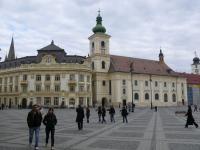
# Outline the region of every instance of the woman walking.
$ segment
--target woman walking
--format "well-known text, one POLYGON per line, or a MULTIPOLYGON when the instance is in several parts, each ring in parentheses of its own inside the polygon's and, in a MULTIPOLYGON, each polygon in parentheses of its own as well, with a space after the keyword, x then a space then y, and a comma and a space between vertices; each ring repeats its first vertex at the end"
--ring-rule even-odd
POLYGON ((198 128, 198 125, 195 121, 192 114, 192 110, 190 104, 188 107, 188 111, 185 116, 187 116, 187 120, 186 123, 185 128, 188 128, 188 125, 195 125, 196 128, 198 128))
POLYGON ((53 108, 49 108, 48 112, 45 116, 43 122, 43 124, 47 127, 45 128, 46 134, 46 146, 47 148, 49 136, 49 135, 51 131, 51 150, 54 150, 54 138, 55 130, 55 126, 57 123, 57 119, 55 113, 54 115, 54 110, 53 108))

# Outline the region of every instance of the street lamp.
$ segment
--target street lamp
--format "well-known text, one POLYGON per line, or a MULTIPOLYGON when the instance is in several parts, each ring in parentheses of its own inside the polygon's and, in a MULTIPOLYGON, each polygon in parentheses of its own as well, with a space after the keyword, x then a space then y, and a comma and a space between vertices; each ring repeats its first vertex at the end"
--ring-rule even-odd
POLYGON ((130 66, 131 80, 131 86, 132 100, 132 112, 134 112, 134 108, 133 97, 133 83, 132 79, 133 67, 133 62, 131 62, 130 66))
POLYGON ((153 109, 152 98, 152 86, 151 81, 152 83, 151 74, 150 76, 150 88, 151 100, 151 109, 153 109))

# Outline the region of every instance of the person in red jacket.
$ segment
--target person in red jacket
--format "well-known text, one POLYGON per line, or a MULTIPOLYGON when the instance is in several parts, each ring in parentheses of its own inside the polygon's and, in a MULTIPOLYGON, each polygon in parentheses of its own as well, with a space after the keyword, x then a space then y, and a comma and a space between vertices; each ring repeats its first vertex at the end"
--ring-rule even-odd
POLYGON ((31 146, 34 132, 35 132, 35 150, 38 150, 39 149, 38 145, 39 141, 39 133, 42 120, 42 115, 40 111, 39 110, 39 106, 37 105, 33 105, 32 109, 28 114, 27 118, 27 122, 29 129, 29 146, 31 146))

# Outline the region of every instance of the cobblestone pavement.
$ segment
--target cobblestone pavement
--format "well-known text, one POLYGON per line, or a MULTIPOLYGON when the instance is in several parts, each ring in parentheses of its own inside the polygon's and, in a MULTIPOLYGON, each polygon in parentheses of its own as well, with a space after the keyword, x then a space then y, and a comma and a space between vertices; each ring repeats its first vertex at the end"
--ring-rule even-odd
MULTIPOLYGON (((175 110, 186 110, 186 108, 180 107, 174 107, 172 108, 158 108, 158 112, 153 112, 155 111, 148 108, 138 108, 135 112, 128 115, 129 123, 123 123, 118 109, 116 110, 115 123, 110 123, 108 113, 107 114, 107 124, 102 124, 98 123, 97 114, 95 110, 91 110, 91 120, 89 124, 84 122, 84 130, 78 132, 75 120, 76 114, 74 109, 57 109, 55 110, 58 120, 58 125, 56 126, 55 143, 55 148, 58 150, 200 150, 200 129, 196 129, 195 127, 184 128, 185 119, 184 115, 175 115, 175 110)), ((28 128, 26 122, 27 114, 29 110, 5 110, 0 112, 0 150, 25 150, 34 149, 34 147, 30 148, 28 146, 28 128)), ((41 150, 46 150, 51 148, 49 147, 45 148, 45 136, 44 127, 42 124, 40 135, 40 142, 39 146, 41 150)), ((196 120, 200 125, 200 112, 195 112, 194 115, 196 120)))

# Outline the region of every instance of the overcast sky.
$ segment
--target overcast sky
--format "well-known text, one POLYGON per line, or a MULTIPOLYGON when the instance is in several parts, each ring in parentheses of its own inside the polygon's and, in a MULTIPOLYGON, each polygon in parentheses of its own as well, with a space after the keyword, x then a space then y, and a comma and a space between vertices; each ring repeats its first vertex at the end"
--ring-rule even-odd
POLYGON ((110 53, 116 55, 132 56, 133 57, 158 60, 159 49, 162 48, 165 58, 165 62, 174 70, 182 72, 190 72, 191 70, 192 59, 194 58, 194 51, 197 51, 198 57, 200 53, 200 0, 0 0, 0 47, 2 50, 0 56, 4 58, 9 49, 12 35, 14 35, 15 49, 17 57, 21 57, 33 55, 37 55, 37 50, 49 44, 53 39, 55 44, 65 49, 68 54, 73 55, 73 54, 86 56, 89 52, 89 44, 88 37, 92 34, 92 29, 96 23, 96 18, 98 9, 101 8, 101 15, 103 19, 103 25, 107 28, 107 34, 112 36, 110 40, 110 53))

